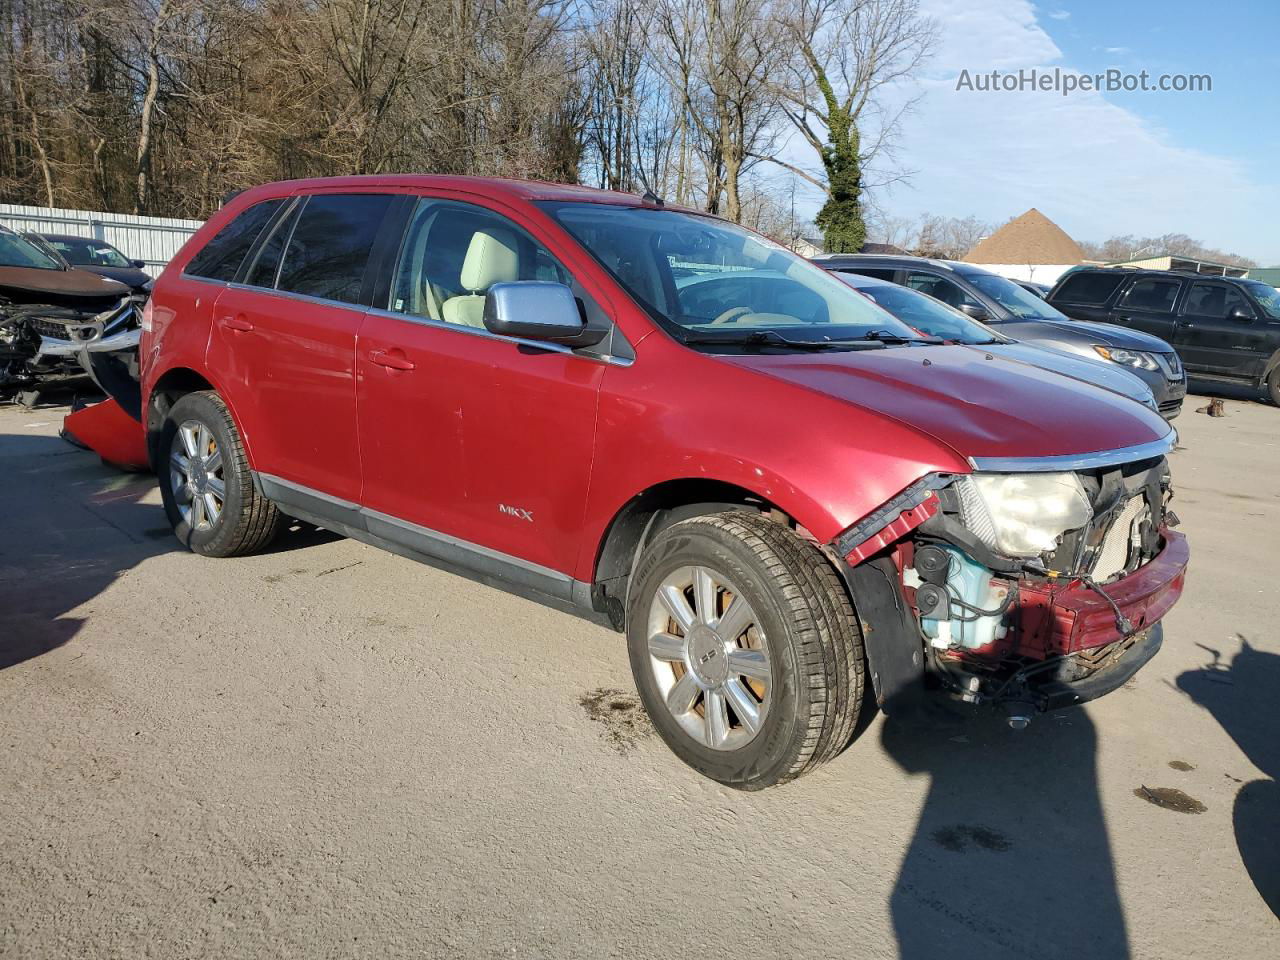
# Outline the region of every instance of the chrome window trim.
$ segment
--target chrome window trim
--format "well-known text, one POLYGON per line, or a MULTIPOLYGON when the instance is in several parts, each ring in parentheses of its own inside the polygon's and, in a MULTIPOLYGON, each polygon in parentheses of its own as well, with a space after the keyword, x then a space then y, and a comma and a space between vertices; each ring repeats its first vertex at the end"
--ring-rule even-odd
POLYGON ((486 328, 479 328, 449 323, 411 314, 377 308, 369 308, 368 313, 381 317, 398 320, 418 325, 534 348, 539 350, 558 353, 617 366, 628 367, 634 362, 632 359, 607 355, 582 353, 566 345, 545 341, 534 340, 494 333, 486 328))
POLYGON ((1003 473, 1044 472, 1064 472, 1099 468, 1146 460, 1166 455, 1174 449, 1177 441, 1177 434, 1172 428, 1164 438, 1143 444, 1088 453, 1045 457, 1007 458, 969 457, 969 462, 975 471, 1003 473))

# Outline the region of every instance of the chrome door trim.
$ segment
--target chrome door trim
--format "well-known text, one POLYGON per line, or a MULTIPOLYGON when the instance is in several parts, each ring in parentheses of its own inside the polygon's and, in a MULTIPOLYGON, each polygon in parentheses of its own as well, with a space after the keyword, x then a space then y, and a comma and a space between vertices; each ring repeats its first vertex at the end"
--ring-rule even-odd
POLYGON ((391 545, 432 560, 463 568, 485 577, 491 577, 545 594, 560 600, 574 600, 574 580, 565 573, 386 514, 273 475, 257 472, 255 476, 264 495, 283 506, 288 514, 292 508, 306 514, 305 518, 322 526, 328 521, 337 525, 338 531, 359 540, 372 541, 377 547, 391 545))
POLYGON ((1162 439, 1138 445, 1088 453, 1057 456, 1022 458, 969 458, 969 462, 975 471, 1011 473, 1020 472, 1061 472, 1099 468, 1146 460, 1166 455, 1174 449, 1177 439, 1176 431, 1171 429, 1162 439))
POLYGON ((371 315, 398 320, 418 325, 460 333, 537 349, 542 351, 558 353, 612 365, 627 367, 632 365, 633 359, 606 355, 583 353, 563 344, 529 339, 493 333, 486 328, 479 328, 445 322, 426 317, 378 308, 370 308, 367 312, 371 315))

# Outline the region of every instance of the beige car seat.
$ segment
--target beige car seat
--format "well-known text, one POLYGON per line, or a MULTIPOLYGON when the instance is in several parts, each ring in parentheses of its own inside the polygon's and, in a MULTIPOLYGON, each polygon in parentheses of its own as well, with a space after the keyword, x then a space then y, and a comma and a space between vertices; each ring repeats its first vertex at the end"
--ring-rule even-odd
POLYGON ((516 238, 508 231, 495 230, 474 232, 467 250, 460 273, 459 286, 471 293, 455 296, 443 302, 442 310, 444 322, 483 328, 483 309, 486 290, 495 283, 516 281, 519 277, 519 268, 516 238))

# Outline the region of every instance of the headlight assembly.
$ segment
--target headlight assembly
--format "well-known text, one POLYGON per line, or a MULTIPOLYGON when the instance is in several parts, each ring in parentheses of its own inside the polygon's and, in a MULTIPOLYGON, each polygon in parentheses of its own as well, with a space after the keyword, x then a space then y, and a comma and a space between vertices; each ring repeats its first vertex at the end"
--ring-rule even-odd
POLYGON ((1135 368, 1154 372, 1160 369, 1158 364, 1153 355, 1148 352, 1094 345, 1094 350, 1103 358, 1119 364, 1135 368))
POLYGON ((1005 556, 1030 558, 1055 549, 1062 534, 1086 525, 1093 516, 1093 510, 1078 477, 1072 473, 1042 473, 1020 474, 975 473, 961 478, 957 482, 963 524, 990 549, 1005 556))

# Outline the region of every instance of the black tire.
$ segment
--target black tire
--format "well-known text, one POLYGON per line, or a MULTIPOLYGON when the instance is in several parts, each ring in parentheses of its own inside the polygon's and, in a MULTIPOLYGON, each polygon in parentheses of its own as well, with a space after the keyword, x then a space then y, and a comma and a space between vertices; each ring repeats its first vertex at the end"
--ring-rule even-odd
POLYGON ((1270 401, 1273 405, 1280 406, 1280 367, 1275 367, 1266 379, 1265 388, 1266 392, 1270 401))
POLYGON ((194 552, 208 557, 229 557, 250 554, 266 548, 287 523, 287 518, 255 487, 237 428, 224 402, 212 390, 185 394, 170 409, 162 426, 157 453, 157 469, 164 508, 177 538, 194 552), (181 425, 192 420, 208 428, 222 456, 223 505, 216 522, 194 530, 179 507, 175 478, 169 464, 175 438, 181 425))
POLYGON ((737 511, 690 518, 665 529, 646 547, 633 577, 628 599, 627 631, 630 660, 640 696, 658 733, 679 758, 707 777, 734 788, 756 790, 790 781, 838 755, 851 742, 862 703, 866 668, 860 631, 850 600, 834 568, 820 551, 787 527, 752 512, 737 511), (767 636, 771 674, 768 709, 756 736, 737 749, 714 749, 691 736, 667 707, 649 656, 649 614, 655 595, 664 579, 685 566, 711 568, 731 580, 751 606, 767 636))

